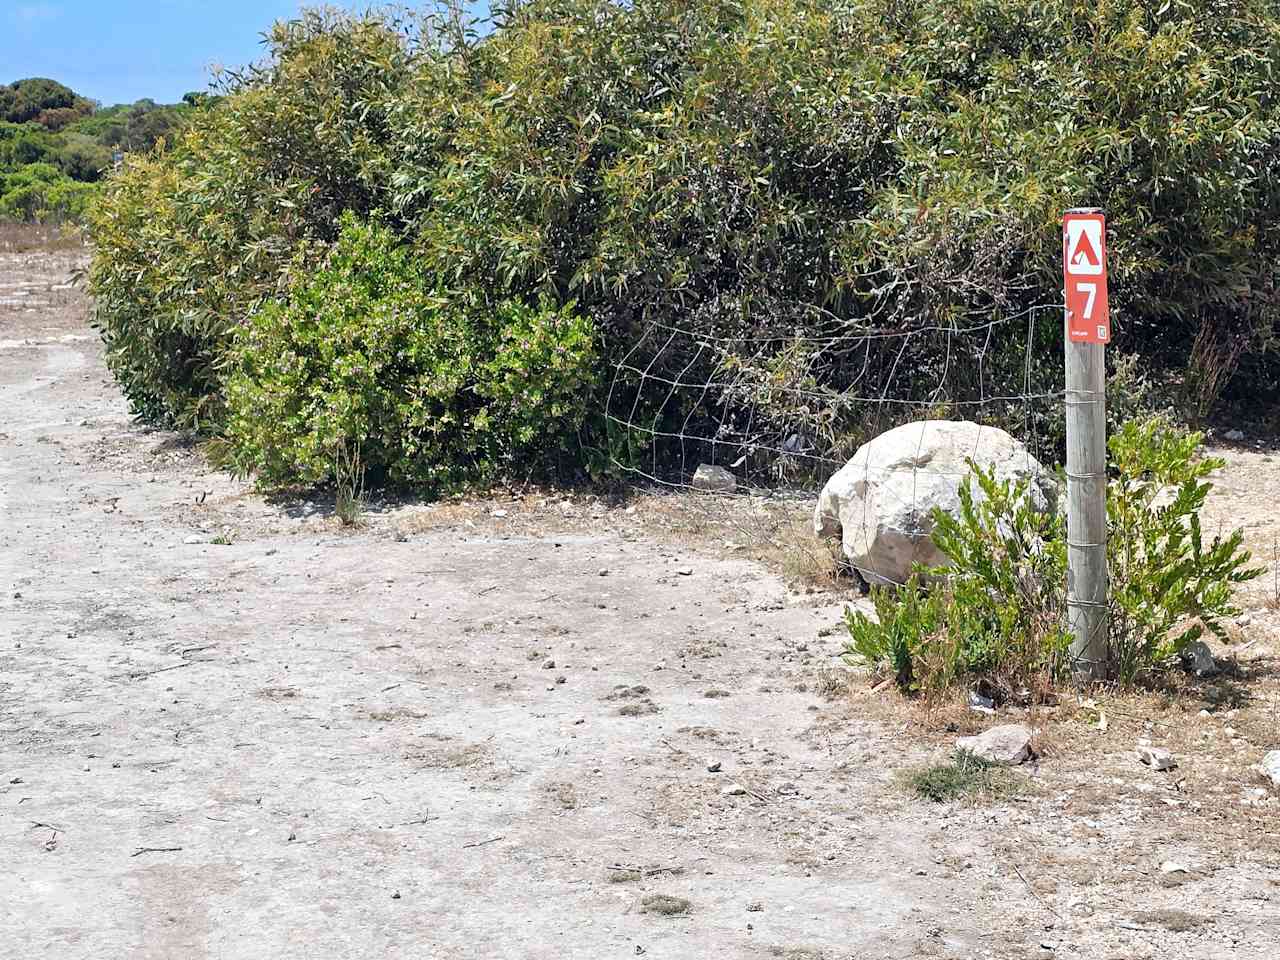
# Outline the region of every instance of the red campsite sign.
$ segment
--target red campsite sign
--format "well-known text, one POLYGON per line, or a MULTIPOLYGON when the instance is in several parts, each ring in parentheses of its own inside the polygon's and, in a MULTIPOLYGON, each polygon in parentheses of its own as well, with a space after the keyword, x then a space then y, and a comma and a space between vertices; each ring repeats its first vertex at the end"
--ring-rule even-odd
POLYGON ((1101 212, 1071 212, 1065 213, 1063 221, 1063 256, 1067 335, 1070 341, 1106 344, 1110 339, 1110 327, 1106 268, 1105 217, 1101 212))

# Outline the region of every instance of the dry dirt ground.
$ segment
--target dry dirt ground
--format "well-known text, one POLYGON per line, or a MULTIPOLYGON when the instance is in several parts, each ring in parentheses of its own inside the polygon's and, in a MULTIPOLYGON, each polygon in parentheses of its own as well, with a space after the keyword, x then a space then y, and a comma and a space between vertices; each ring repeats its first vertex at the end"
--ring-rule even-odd
POLYGON ((1279 744, 1272 571, 1280 465, 1247 444, 1233 450, 1215 515, 1248 528, 1270 571, 1250 588, 1234 676, 1168 696, 1114 697, 1040 712, 1042 761, 1019 771, 1025 794, 989 804, 931 804, 906 794, 900 771, 948 756, 956 731, 987 722, 961 711, 926 712, 864 682, 839 683, 841 594, 796 592, 715 524, 681 524, 681 500, 645 495, 617 505, 579 495, 512 494, 473 504, 371 503, 363 527, 346 532, 320 500, 268 501, 210 466, 178 437, 138 427, 105 370, 79 293, 64 285, 81 252, 0 252, 0 957, 63 958, 663 958, 1273 958, 1280 935, 1280 802, 1248 767, 1279 744), (1156 775, 1132 759, 1139 736, 1174 748, 1179 770, 1156 775))

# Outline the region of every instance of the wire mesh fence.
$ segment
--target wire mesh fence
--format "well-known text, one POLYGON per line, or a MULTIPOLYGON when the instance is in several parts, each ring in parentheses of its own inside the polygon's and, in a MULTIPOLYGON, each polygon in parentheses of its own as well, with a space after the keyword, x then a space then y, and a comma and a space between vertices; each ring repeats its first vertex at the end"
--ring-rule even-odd
MULTIPOLYGON (((636 334, 632 348, 615 364, 604 415, 609 428, 611 465, 633 479, 670 488, 696 488, 811 500, 838 471, 847 497, 860 496, 861 522, 843 533, 847 553, 866 558, 859 570, 870 581, 901 582, 905 563, 877 569, 887 548, 917 559, 928 554, 929 512, 934 504, 950 499, 969 472, 966 462, 1022 457, 1018 476, 1042 475, 1041 464, 1060 460, 1062 429, 1061 303, 1048 303, 983 315, 963 314, 948 322, 888 325, 809 316, 791 332, 772 321, 756 334, 747 323, 728 331, 692 320, 686 326, 651 320, 636 334), (861 445, 896 428, 894 448, 907 454, 885 457, 861 445), (703 484, 696 471, 703 465, 727 468, 733 479, 703 484), (903 541, 895 547, 883 545, 886 522, 903 541), (877 490, 881 501, 873 508, 869 490, 877 490), (937 428, 936 421, 963 421, 937 428)), ((840 536, 839 505, 820 502, 813 521, 816 535, 840 536)))

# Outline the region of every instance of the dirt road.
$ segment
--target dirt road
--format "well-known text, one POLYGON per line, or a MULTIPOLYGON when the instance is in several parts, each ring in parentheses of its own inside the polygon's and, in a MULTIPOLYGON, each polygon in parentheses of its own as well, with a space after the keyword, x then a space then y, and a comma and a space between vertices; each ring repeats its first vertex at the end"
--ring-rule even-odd
POLYGON ((1079 770, 1064 762, 1030 771, 1031 795, 989 808, 928 804, 908 798, 893 780, 897 769, 947 754, 946 741, 855 700, 819 698, 815 676, 839 654, 838 604, 794 595, 764 568, 643 535, 643 512, 581 499, 536 505, 514 500, 445 524, 422 504, 373 505, 361 530, 346 533, 318 502, 267 503, 171 436, 137 427, 105 371, 79 295, 59 287, 76 254, 0 254, 0 957, 64 960, 119 958, 646 958, 1271 957, 1280 932, 1275 822, 1229 842, 1204 830, 1211 813, 1159 802, 1172 788, 1127 765, 1087 802, 1071 802, 1079 770), (533 533, 519 515, 536 507, 561 520, 533 533), (1160 862, 1184 859, 1192 870, 1168 886, 1160 862))

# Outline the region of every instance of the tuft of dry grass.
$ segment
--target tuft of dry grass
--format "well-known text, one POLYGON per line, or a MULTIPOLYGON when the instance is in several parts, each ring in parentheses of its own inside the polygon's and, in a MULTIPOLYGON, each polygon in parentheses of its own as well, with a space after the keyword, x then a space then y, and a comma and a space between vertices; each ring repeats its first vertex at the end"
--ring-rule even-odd
POLYGON ((919 798, 937 802, 962 800, 974 803, 1003 799, 1020 793, 1023 786, 1019 778, 1007 768, 964 751, 956 751, 950 762, 904 771, 900 776, 904 787, 919 798))
POLYGON ((838 667, 822 667, 817 670, 814 686, 815 692, 824 700, 833 701, 848 695, 852 686, 854 674, 849 670, 838 667))
POLYGON ((577 793, 574 784, 567 782, 554 782, 547 786, 546 791, 552 800, 559 804, 562 809, 567 811, 576 809, 579 802, 577 793))
POLYGON ((685 868, 678 864, 668 866, 659 864, 641 865, 636 866, 621 864, 613 864, 606 868, 606 879, 612 883, 621 883, 634 882, 662 875, 677 876, 683 874, 685 868))
POLYGON ((357 446, 350 446, 344 441, 338 445, 335 455, 334 465, 335 487, 335 513, 343 525, 350 527, 359 525, 362 518, 365 470, 357 446))
POLYGON ((654 893, 642 897, 640 913, 652 913, 664 916, 677 916, 689 913, 692 905, 690 901, 685 898, 666 894, 654 893))

